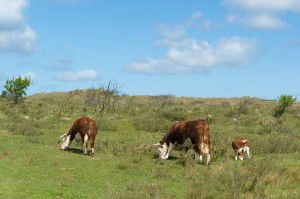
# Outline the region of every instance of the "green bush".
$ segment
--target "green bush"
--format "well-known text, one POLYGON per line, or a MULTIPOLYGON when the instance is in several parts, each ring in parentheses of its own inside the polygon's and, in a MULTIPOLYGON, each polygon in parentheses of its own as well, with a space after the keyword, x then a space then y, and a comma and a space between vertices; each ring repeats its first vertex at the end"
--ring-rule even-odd
POLYGON ((144 131, 155 132, 167 132, 169 129, 172 122, 164 118, 160 118, 151 116, 150 117, 146 116, 141 116, 143 117, 135 117, 134 121, 133 119, 133 124, 135 128, 135 129, 144 131))
POLYGON ((10 79, 12 80, 7 80, 5 85, 4 88, 5 89, 2 93, 3 98, 4 97, 7 97, 13 99, 14 103, 16 104, 23 99, 23 96, 26 96, 26 91, 29 86, 30 86, 31 82, 30 78, 28 77, 23 78, 23 77, 19 76, 21 77, 10 79))
POLYGON ((274 115, 276 118, 280 118, 285 112, 287 108, 291 106, 296 102, 296 98, 294 98, 290 95, 281 95, 279 98, 277 107, 274 110, 274 115))
POLYGON ((298 152, 300 151, 300 147, 299 142, 295 137, 289 136, 269 136, 271 137, 263 138, 257 138, 253 140, 250 144, 252 149, 254 150, 256 154, 262 154, 281 153, 289 153, 298 152))
POLYGON ((266 184, 272 184, 276 185, 281 182, 281 177, 286 175, 287 171, 281 171, 275 167, 275 164, 271 164, 272 160, 270 158, 267 160, 259 160, 249 161, 243 164, 234 164, 230 161, 224 162, 220 165, 216 165, 215 167, 210 169, 206 169, 203 174, 203 178, 199 179, 194 182, 194 186, 189 192, 187 198, 228 198, 267 198, 267 188, 266 184), (270 176, 275 176, 271 181, 270 176))
POLYGON ((101 116, 97 119, 96 120, 97 126, 99 131, 117 131, 117 125, 115 120, 107 117, 105 116, 101 116))
POLYGON ((42 135, 43 133, 42 127, 40 123, 37 121, 31 119, 21 118, 23 117, 19 117, 14 120, 14 122, 10 125, 9 129, 12 133, 17 134, 32 136, 33 135, 42 135))
POLYGON ((161 113, 163 117, 169 120, 174 122, 175 121, 179 121, 186 120, 188 116, 186 110, 182 108, 172 108, 170 109, 162 110, 161 113))

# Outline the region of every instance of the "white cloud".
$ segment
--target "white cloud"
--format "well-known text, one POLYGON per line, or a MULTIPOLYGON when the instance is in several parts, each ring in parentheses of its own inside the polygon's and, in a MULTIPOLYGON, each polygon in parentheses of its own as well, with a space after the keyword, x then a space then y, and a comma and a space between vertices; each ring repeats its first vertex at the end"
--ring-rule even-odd
POLYGON ((143 60, 135 61, 124 68, 130 72, 155 74, 160 73, 165 73, 182 74, 196 72, 206 72, 218 66, 239 66, 247 63, 255 51, 256 42, 253 40, 243 39, 238 37, 224 38, 220 39, 215 46, 208 42, 190 38, 187 35, 188 29, 194 26, 188 21, 188 26, 184 25, 170 26, 161 26, 161 30, 159 32, 163 38, 155 43, 160 47, 167 48, 167 53, 162 59, 148 58, 143 60))
POLYGON ((16 52, 23 53, 27 54, 33 52, 34 48, 35 48, 36 36, 34 31, 28 26, 27 26, 20 30, 0 31, 0 51, 11 52, 16 52))
POLYGON ((97 76, 97 72, 94 70, 83 70, 81 71, 76 72, 70 71, 62 72, 57 74, 54 79, 58 81, 69 82, 81 82, 95 80, 97 76))
POLYGON ((27 25, 24 18, 23 11, 29 4, 27 0, 0 0, 0 51, 5 52, 12 52, 23 53, 27 54, 32 52, 34 49, 36 40, 36 36, 35 32, 31 29, 29 25, 27 25))
POLYGON ((160 59, 147 58, 147 59, 135 62, 126 67, 126 71, 141 73, 166 73, 181 74, 195 72, 206 72, 218 66, 239 66, 247 63, 255 50, 255 41, 243 39, 236 37, 230 38, 223 38, 214 46, 206 42, 188 38, 183 38, 179 40, 171 41, 165 45, 168 47, 167 55, 164 58, 160 59))
POLYGON ((223 2, 228 5, 241 10, 240 16, 235 15, 231 15, 226 18, 229 23, 237 23, 249 26, 249 27, 263 29, 275 29, 282 28, 286 26, 286 22, 282 19, 278 17, 279 13, 286 12, 300 12, 300 0, 276 0, 278 1, 272 0, 224 0, 223 2))
POLYGON ((247 10, 258 12, 270 12, 289 11, 300 11, 300 1, 298 0, 224 0, 225 3, 233 6, 247 10))
POLYGON ((258 14, 260 15, 255 15, 248 17, 240 17, 236 15, 228 15, 227 18, 227 22, 232 23, 236 23, 249 26, 250 27, 260 29, 277 29, 282 28, 286 26, 285 22, 283 21, 279 18, 275 16, 271 15, 263 14, 258 14))

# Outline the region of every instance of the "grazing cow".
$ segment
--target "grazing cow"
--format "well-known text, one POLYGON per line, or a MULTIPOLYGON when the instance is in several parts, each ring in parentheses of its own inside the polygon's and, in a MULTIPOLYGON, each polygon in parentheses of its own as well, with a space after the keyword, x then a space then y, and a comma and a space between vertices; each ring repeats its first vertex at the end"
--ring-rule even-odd
POLYGON ((71 143, 74 139, 76 137, 77 133, 79 133, 81 138, 82 144, 83 142, 82 147, 84 151, 85 156, 87 153, 88 141, 90 141, 92 153, 92 155, 94 155, 95 149, 94 150, 95 139, 97 132, 97 128, 96 123, 94 120, 87 117, 81 117, 74 122, 68 133, 61 136, 62 139, 63 137, 63 141, 61 145, 61 149, 65 150, 68 149, 71 143))
POLYGON ((232 143, 232 146, 235 153, 235 160, 243 160, 244 154, 245 153, 247 153, 248 158, 250 158, 250 150, 248 142, 246 139, 239 137, 238 137, 234 139, 232 143))
POLYGON ((194 149, 195 153, 195 159, 202 162, 202 157, 205 153, 207 160, 206 158, 206 163, 209 164, 211 158, 210 155, 211 145, 210 140, 209 127, 206 121, 202 119, 200 119, 193 121, 179 121, 172 125, 169 131, 163 138, 158 145, 160 146, 159 151, 159 157, 162 159, 168 159, 171 152, 175 145, 183 146, 186 150, 188 146, 185 146, 189 140, 194 149))

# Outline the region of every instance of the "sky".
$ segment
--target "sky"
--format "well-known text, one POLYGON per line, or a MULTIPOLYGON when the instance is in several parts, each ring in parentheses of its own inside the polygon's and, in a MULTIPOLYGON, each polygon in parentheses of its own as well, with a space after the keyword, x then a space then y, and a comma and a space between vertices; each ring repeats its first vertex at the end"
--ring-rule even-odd
POLYGON ((29 89, 29 94, 44 92, 65 91, 95 87, 111 80, 121 85, 121 92, 131 95, 159 95, 168 94, 178 96, 207 97, 234 97, 249 96, 275 100, 280 94, 289 94, 300 99, 300 0, 218 0, 153 0, 149 1, 133 0, 122 1, 112 0, 0 0, 0 89, 4 86, 6 80, 18 76, 29 76, 32 80, 32 85, 29 89))

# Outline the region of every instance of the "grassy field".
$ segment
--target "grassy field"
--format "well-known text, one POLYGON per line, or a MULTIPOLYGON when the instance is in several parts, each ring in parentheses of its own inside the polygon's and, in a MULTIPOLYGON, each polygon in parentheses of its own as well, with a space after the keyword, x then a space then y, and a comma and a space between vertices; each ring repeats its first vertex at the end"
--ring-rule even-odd
POLYGON ((279 121, 272 116, 276 101, 268 101, 255 98, 213 99, 136 96, 122 96, 116 97, 117 102, 114 108, 109 108, 100 113, 95 105, 87 105, 88 90, 62 93, 38 94, 27 98, 24 103, 16 106, 2 99, 0 105, 0 198, 290 198, 300 198, 300 103, 295 104, 279 121), (196 119, 200 117, 211 119, 211 136, 213 149, 212 158, 212 164, 208 166, 196 162, 192 159, 193 151, 189 150, 187 156, 182 151, 174 151, 169 160, 162 161, 157 159, 157 149, 150 145, 159 141, 172 123, 178 120, 196 119), (83 115, 90 116, 97 121, 99 129, 95 157, 81 155, 78 143, 73 143, 69 151, 60 150, 58 140, 59 136, 67 132, 74 120, 83 115), (236 136, 243 136, 250 140, 252 159, 241 162, 234 161, 231 141, 236 136))

